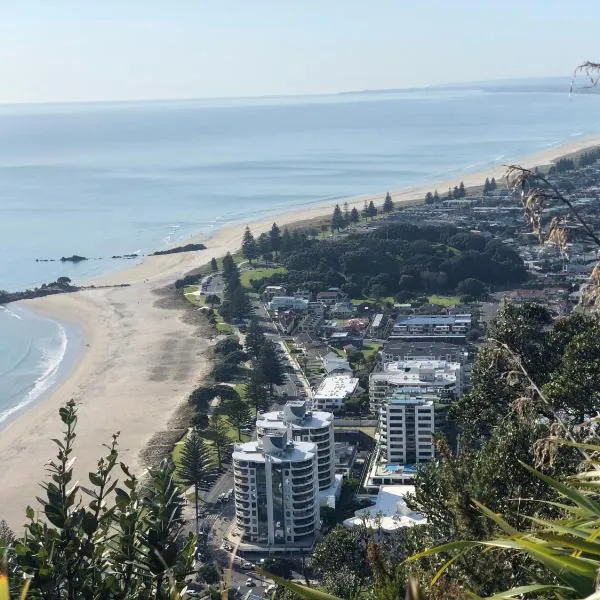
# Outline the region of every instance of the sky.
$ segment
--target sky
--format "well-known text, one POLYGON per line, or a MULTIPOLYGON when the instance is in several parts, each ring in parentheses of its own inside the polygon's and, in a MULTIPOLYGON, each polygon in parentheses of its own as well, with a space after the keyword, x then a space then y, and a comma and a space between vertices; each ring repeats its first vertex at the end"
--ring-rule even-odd
POLYGON ((570 75, 575 66, 586 60, 600 60, 597 25, 600 14, 600 3, 593 0, 273 0, 0 0, 0 102, 45 102, 263 96, 414 87, 457 82, 513 78, 570 75))

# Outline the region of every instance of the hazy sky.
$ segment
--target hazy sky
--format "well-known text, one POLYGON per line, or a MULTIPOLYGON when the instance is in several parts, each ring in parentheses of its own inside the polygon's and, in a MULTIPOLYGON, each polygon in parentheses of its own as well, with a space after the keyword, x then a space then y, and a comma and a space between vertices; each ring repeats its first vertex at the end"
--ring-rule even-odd
POLYGON ((246 0, 0 0, 0 102, 209 97, 267 95, 419 86, 447 82, 570 74, 575 65, 587 59, 600 59, 597 24, 600 13, 598 0, 246 0))

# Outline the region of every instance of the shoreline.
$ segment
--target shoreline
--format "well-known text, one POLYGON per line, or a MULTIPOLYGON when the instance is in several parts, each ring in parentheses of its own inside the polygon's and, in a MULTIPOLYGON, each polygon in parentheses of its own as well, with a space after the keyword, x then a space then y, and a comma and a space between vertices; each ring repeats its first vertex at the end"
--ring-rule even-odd
MULTIPOLYGON (((188 317, 190 311, 170 302, 163 290, 187 272, 240 247, 243 232, 247 223, 255 236, 269 229, 274 220, 280 227, 328 215, 337 203, 360 207, 371 199, 380 206, 385 192, 328 201, 251 221, 231 223, 215 231, 212 235, 199 234, 186 238, 187 242, 204 242, 208 249, 198 252, 145 257, 140 263, 95 279, 91 283, 98 285, 129 283, 129 287, 92 289, 23 301, 16 304, 53 319, 81 327, 84 339, 81 349, 66 377, 57 382, 48 395, 34 402, 1 429, 0 442, 4 465, 0 479, 2 497, 0 517, 17 529, 23 525, 26 503, 34 503, 38 483, 43 477, 43 465, 55 454, 51 438, 60 437, 61 425, 57 412, 59 407, 73 397, 79 405, 76 476, 84 483, 113 432, 121 430, 120 459, 137 471, 142 467, 140 454, 155 432, 163 428, 206 373, 208 361, 204 354, 211 342, 188 317)), ((499 165, 486 170, 467 174, 443 181, 389 191, 397 207, 424 201, 424 193, 438 189, 441 195, 462 180, 466 187, 481 185, 486 177, 500 179, 506 167, 499 165)), ((546 165, 560 157, 600 145, 600 135, 586 137, 545 150, 513 162, 529 167, 546 165)))

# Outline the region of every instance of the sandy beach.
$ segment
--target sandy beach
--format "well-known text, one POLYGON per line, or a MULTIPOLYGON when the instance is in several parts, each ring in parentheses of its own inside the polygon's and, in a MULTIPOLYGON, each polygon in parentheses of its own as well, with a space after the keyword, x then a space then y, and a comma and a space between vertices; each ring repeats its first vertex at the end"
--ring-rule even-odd
MULTIPOLYGON (((224 227, 212 237, 197 236, 189 241, 205 242, 207 251, 145 258, 139 265, 100 278, 93 283, 106 285, 128 283, 129 287, 96 289, 26 301, 23 305, 48 316, 80 326, 84 330, 85 347, 69 377, 60 383, 51 395, 8 424, 0 433, 0 452, 3 457, 3 467, 0 473, 0 516, 19 532, 25 520, 24 511, 27 504, 37 508, 35 497, 39 492, 38 482, 44 477, 44 464, 56 454, 50 438, 60 437, 61 426, 57 413, 60 406, 73 397, 79 405, 76 472, 82 484, 87 483, 87 475, 103 452, 102 444, 109 442, 113 432, 120 431, 121 461, 141 470, 140 452, 156 431, 164 428, 176 409, 203 377, 208 367, 205 351, 211 343, 186 316, 186 309, 179 304, 170 304, 160 290, 188 271, 239 247, 245 223, 224 227)), ((397 205, 421 201, 427 191, 437 189, 441 195, 462 180, 466 186, 481 185, 486 176, 501 178, 505 169, 500 166, 489 171, 470 174, 452 180, 390 192, 397 205)), ((255 235, 267 230, 275 220, 280 226, 329 214, 332 208, 332 202, 283 214, 279 214, 248 224, 255 235)), ((527 167, 547 164, 558 157, 600 144, 600 136, 578 140, 517 161, 527 167)), ((349 204, 361 207, 365 199, 381 205, 384 191, 370 196, 348 199, 349 204)))

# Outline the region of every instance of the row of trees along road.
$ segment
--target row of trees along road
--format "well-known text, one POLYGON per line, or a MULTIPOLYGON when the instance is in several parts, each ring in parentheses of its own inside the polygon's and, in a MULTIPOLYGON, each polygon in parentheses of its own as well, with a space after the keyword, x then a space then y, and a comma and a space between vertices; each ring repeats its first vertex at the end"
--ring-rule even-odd
POLYGON ((267 258, 276 258, 281 248, 282 238, 281 230, 276 223, 273 223, 269 233, 262 233, 256 241, 249 227, 246 227, 243 235, 241 248, 242 254, 250 263, 255 260, 260 256, 267 258))

